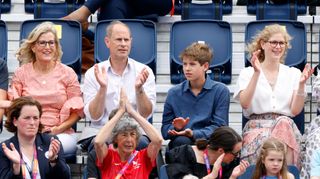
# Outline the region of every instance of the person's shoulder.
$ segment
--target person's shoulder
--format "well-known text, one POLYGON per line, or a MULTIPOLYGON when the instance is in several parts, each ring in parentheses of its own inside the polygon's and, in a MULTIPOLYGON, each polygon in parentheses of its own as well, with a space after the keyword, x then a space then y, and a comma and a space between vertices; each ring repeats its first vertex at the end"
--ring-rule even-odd
POLYGON ((228 87, 223 83, 221 82, 215 81, 210 78, 211 79, 207 79, 208 81, 208 83, 212 90, 217 90, 225 92, 230 92, 228 87))
POLYGON ((287 178, 290 179, 295 179, 294 175, 292 173, 288 172, 287 174, 287 178))
POLYGON ((129 63, 133 64, 135 68, 139 71, 140 71, 144 68, 147 68, 148 71, 153 73, 152 69, 147 65, 140 62, 131 58, 128 58, 129 63))
POLYGON ((175 85, 168 90, 168 95, 169 93, 173 93, 180 92, 185 86, 186 84, 187 86, 188 81, 186 80, 182 82, 176 85, 175 85))
POLYGON ((294 67, 292 67, 282 64, 280 64, 280 68, 283 70, 294 73, 301 73, 301 72, 298 68, 294 67))

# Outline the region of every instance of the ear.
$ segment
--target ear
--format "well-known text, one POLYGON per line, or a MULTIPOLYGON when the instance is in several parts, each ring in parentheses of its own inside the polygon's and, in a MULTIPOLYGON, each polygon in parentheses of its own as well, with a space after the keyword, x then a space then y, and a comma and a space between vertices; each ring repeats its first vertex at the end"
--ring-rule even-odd
POLYGON ((14 126, 17 127, 17 119, 15 118, 14 117, 13 122, 14 126))
POLYGON ((262 40, 260 40, 260 44, 262 49, 264 50, 265 48, 266 42, 262 40))
POLYGON ((224 153, 224 149, 222 148, 218 148, 218 150, 217 150, 219 154, 220 154, 224 153))
POLYGON ((36 49, 35 45, 32 45, 31 48, 31 49, 34 54, 36 49))
POLYGON ((108 36, 105 36, 104 41, 107 47, 109 48, 110 44, 110 40, 108 36))
POLYGON ((203 64, 204 70, 205 71, 207 71, 209 68, 209 64, 210 63, 206 62, 203 64))

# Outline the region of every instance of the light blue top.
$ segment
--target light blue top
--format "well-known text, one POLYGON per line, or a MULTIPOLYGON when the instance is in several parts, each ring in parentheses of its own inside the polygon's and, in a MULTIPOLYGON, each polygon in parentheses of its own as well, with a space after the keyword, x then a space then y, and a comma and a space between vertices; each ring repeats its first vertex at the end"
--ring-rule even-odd
POLYGON ((313 154, 311 160, 311 170, 310 175, 311 177, 318 176, 319 178, 320 174, 320 150, 316 150, 313 154))

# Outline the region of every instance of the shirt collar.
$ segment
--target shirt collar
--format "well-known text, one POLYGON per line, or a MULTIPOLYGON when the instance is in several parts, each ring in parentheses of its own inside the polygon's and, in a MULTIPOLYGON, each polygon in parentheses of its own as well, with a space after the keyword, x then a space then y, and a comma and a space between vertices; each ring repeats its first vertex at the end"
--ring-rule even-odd
MULTIPOLYGON (((124 74, 128 72, 129 70, 133 68, 134 64, 133 65, 133 61, 132 59, 128 57, 128 62, 126 67, 123 73, 124 74)), ((113 71, 112 67, 111 69, 110 57, 109 57, 106 64, 106 70, 107 72, 111 72, 115 74, 113 71)))
MULTIPOLYGON (((206 75, 206 79, 205 83, 203 87, 203 89, 206 89, 207 90, 212 88, 216 82, 211 79, 209 75, 206 75)), ((183 88, 183 92, 185 92, 189 90, 191 91, 191 89, 190 84, 188 80, 186 80, 184 85, 183 88)))

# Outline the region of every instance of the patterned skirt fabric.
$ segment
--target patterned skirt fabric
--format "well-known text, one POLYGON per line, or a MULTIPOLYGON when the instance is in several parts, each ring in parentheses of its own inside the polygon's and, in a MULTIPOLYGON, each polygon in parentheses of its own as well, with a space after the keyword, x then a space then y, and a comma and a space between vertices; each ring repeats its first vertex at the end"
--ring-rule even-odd
POLYGON ((286 144, 288 148, 292 149, 293 153, 292 160, 293 158, 293 164, 299 168, 301 164, 300 159, 300 147, 302 135, 292 119, 285 116, 282 116, 278 114, 272 113, 266 113, 268 114, 251 115, 249 120, 246 124, 243 130, 243 147, 241 153, 241 158, 245 159, 251 164, 255 164, 257 159, 260 152, 259 150, 264 141, 269 137, 273 137, 281 141, 286 144))
POLYGON ((304 143, 301 154, 302 158, 302 169, 300 173, 301 178, 304 179, 309 179, 310 177, 311 165, 310 167, 311 158, 314 152, 315 151, 320 149, 320 116, 317 116, 317 117, 313 119, 309 126, 306 128, 305 133, 303 137, 303 143, 304 143))

